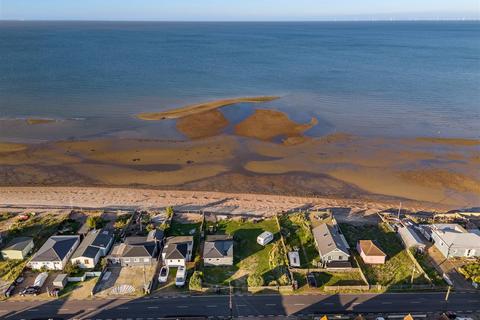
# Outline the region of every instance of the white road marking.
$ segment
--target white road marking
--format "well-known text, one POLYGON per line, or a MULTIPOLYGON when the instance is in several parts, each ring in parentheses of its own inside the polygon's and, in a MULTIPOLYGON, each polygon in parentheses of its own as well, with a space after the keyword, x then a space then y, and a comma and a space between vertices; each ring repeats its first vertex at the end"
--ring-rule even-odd
POLYGON ((119 310, 126 310, 129 308, 127 307, 118 307, 119 310))
POLYGON ((39 310, 37 309, 30 309, 26 311, 33 312, 35 312, 39 310))
POLYGON ((157 309, 160 307, 156 306, 151 306, 146 308, 150 309, 157 309))
POLYGON ((294 306, 303 306, 306 304, 300 303, 295 303, 294 306))

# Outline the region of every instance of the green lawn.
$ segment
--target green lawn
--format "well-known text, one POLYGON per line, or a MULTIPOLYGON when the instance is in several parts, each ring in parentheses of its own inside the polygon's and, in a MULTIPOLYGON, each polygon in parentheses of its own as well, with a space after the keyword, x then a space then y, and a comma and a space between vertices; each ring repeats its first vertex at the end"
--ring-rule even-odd
MULTIPOLYGON (((347 224, 341 224, 340 226, 351 248, 356 248, 356 244, 358 240, 375 240, 383 251, 387 254, 387 259, 385 265, 368 265, 364 264, 360 257, 355 253, 362 269, 370 284, 379 284, 385 286, 410 284, 410 281, 413 269, 413 263, 403 247, 401 242, 394 232, 388 229, 384 224, 355 226, 347 224)), ((424 284, 428 283, 426 279, 417 272, 414 276, 414 284, 424 284)))
POLYGON ((62 215, 46 214, 48 215, 36 216, 32 216, 29 220, 25 221, 19 221, 14 224, 11 228, 8 235, 9 240, 15 237, 22 236, 28 236, 33 237, 34 241, 35 247, 34 251, 41 247, 47 239, 58 231, 59 227, 65 219, 66 217, 62 215))
POLYGON ((21 273, 26 263, 26 260, 0 260, 0 278, 5 281, 12 281, 16 279, 21 273))
POLYGON ((299 249, 300 258, 302 267, 312 267, 316 264, 312 263, 318 260, 319 256, 311 230, 310 223, 308 219, 304 213, 296 213, 292 214, 285 214, 278 217, 282 228, 282 232, 286 241, 287 250, 291 251, 295 248, 299 249))
POLYGON ((173 220, 167 232, 168 236, 186 236, 198 234, 200 230, 200 226, 201 224, 200 222, 196 223, 183 223, 173 220), (195 232, 191 233, 193 229, 194 231, 195 232))
POLYGON ((265 285, 272 284, 274 281, 285 282, 285 255, 280 245, 280 239, 278 226, 274 218, 258 222, 233 220, 223 220, 218 222, 216 226, 216 233, 233 235, 235 240, 234 249, 234 266, 225 268, 219 267, 204 267, 204 277, 207 282, 227 284, 230 279, 237 285, 244 285, 249 273, 259 273, 264 279, 265 285), (271 231, 274 235, 274 240, 264 247, 256 243, 256 237, 265 231, 271 231))

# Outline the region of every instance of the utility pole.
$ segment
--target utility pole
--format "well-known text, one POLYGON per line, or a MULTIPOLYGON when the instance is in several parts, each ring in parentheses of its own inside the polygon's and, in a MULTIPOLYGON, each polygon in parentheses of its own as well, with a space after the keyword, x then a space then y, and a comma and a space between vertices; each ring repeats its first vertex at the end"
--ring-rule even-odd
POLYGON ((233 305, 232 294, 232 290, 231 281, 229 281, 229 303, 230 315, 230 319, 233 319, 233 305))
POLYGON ((413 285, 414 275, 416 271, 416 268, 414 264, 413 266, 411 280, 411 285, 413 285))
POLYGON ((446 296, 445 297, 445 301, 449 301, 448 300, 450 294, 451 288, 450 284, 447 289, 446 296))

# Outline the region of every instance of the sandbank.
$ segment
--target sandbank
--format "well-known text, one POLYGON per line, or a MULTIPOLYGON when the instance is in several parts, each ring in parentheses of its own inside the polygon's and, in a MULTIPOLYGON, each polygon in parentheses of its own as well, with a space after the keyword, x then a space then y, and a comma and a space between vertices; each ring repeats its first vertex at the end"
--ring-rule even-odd
POLYGON ((135 116, 139 119, 149 121, 156 121, 166 119, 175 119, 216 109, 235 104, 242 103, 259 103, 272 101, 280 98, 276 96, 260 96, 258 97, 243 97, 237 98, 216 100, 197 104, 189 105, 179 108, 160 112, 140 113, 135 116))
POLYGON ((314 118, 311 119, 310 123, 304 124, 299 124, 293 121, 284 113, 279 111, 273 110, 257 109, 252 115, 235 126, 235 132, 237 135, 254 138, 262 140, 271 140, 277 137, 285 137, 284 141, 290 144, 297 144, 305 141, 303 133, 317 124, 318 120, 314 118))
POLYGON ((46 124, 55 122, 57 121, 53 119, 41 118, 29 118, 25 119, 25 122, 30 125, 35 125, 46 124))

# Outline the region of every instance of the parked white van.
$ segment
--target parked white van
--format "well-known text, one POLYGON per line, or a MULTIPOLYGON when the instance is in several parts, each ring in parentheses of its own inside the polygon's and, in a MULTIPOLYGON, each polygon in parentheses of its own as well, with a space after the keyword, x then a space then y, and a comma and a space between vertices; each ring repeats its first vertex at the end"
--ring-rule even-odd
POLYGON ((185 285, 186 279, 186 268, 183 266, 179 266, 181 267, 178 267, 176 275, 175 284, 178 287, 182 287, 185 285))
POLYGON ((257 238, 257 243, 263 246, 267 245, 269 243, 273 240, 274 237, 272 233, 267 231, 262 232, 257 238))

